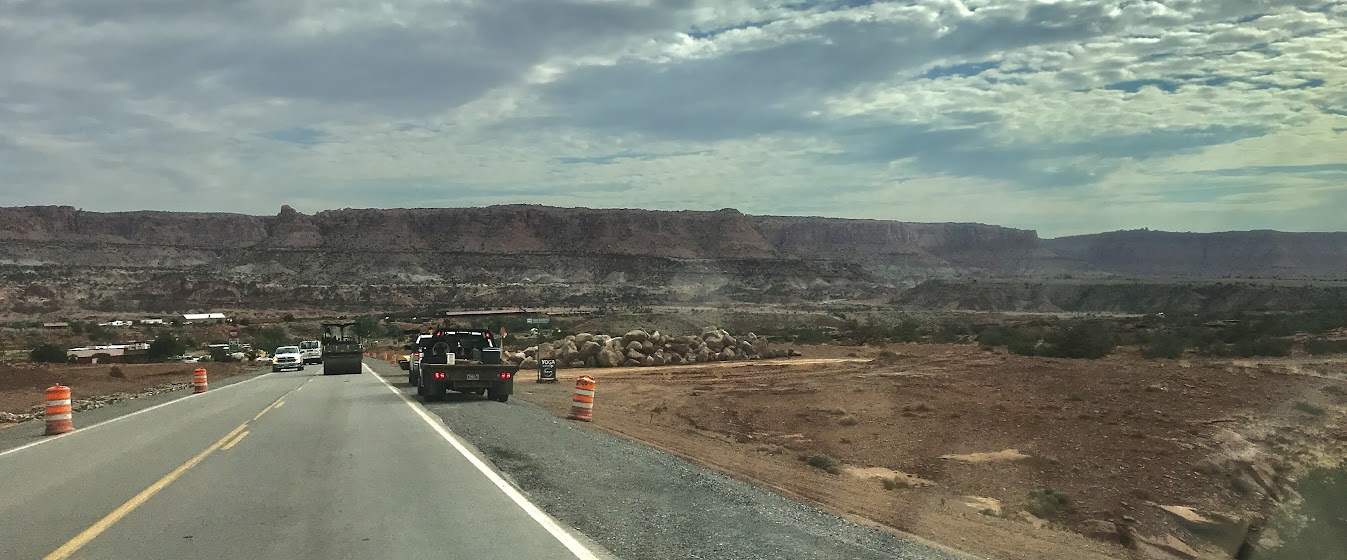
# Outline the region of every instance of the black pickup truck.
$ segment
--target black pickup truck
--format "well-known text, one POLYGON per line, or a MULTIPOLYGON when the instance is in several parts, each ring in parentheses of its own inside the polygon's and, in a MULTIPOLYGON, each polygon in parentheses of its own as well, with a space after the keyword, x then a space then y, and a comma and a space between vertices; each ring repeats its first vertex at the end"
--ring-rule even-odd
POLYGON ((442 399, 449 390, 464 393, 484 394, 490 399, 504 403, 512 393, 514 379, 519 366, 502 363, 501 350, 489 331, 457 330, 438 330, 413 345, 408 345, 407 349, 420 352, 421 360, 409 372, 409 382, 416 386, 418 395, 429 401, 442 399))

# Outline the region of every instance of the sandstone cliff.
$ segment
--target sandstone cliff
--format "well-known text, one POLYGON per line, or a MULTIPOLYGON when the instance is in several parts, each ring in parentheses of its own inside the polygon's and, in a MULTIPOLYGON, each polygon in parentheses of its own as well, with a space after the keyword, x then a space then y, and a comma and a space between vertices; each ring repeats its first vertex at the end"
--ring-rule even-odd
MULTIPOLYGON (((307 216, 285 206, 276 217, 233 214, 149 212, 95 213, 67 207, 0 208, 0 313, 53 313, 62 309, 169 310, 209 307, 309 306, 330 308, 409 307, 431 302, 444 305, 529 305, 748 301, 772 303, 845 299, 937 306, 963 305, 926 292, 900 293, 932 280, 1009 277, 1208 276, 1347 277, 1347 234, 1293 234, 1270 232, 1203 234, 1128 232, 1043 240, 1032 231, 977 224, 931 224, 868 220, 749 216, 730 209, 711 212, 583 209, 516 205, 461 209, 330 210, 307 216)), ((1037 303, 1028 298, 979 292, 989 308, 1076 308, 1069 295, 1060 294, 1037 303)))

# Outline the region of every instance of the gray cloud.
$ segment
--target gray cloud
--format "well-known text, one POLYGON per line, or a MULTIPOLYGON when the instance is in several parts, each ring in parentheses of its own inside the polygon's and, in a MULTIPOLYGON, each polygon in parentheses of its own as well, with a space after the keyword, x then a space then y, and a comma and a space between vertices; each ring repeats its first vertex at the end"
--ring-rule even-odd
MULTIPOLYGON (((654 200, 723 206, 684 194, 747 186, 749 211, 849 214, 830 192, 887 193, 932 178, 1022 198, 1025 208, 1038 208, 1035 192, 1080 201, 1084 212, 1130 187, 1142 201, 1199 177, 1206 181, 1184 204, 1211 204, 1213 213, 1252 176, 1272 182, 1339 180, 1347 145, 1341 46, 1347 39, 1344 1, 1118 2, 948 1, 492 0, 400 0, 381 3, 232 0, 220 2, 33 0, 0 5, 0 204, 85 200, 112 205, 206 209, 231 200, 259 211, 274 211, 277 196, 354 205, 560 201, 589 184, 595 205, 634 206, 654 200), (1317 138, 1285 161, 1268 161, 1252 143, 1279 136, 1317 138), (1173 175, 1134 174, 1137 162, 1173 175)), ((969 221, 1001 222, 993 207, 961 217, 969 221)), ((1297 227, 1293 214, 1280 215, 1262 227, 1297 227)))

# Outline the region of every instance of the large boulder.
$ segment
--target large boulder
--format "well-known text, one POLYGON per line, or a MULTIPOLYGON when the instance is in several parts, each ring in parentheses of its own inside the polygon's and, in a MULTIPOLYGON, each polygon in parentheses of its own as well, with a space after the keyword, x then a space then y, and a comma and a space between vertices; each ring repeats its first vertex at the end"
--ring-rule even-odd
POLYGON ((727 361, 735 359, 736 353, 732 349, 728 348, 724 348, 717 356, 717 360, 722 361, 727 361))
POLYGON ((644 346, 642 342, 636 341, 633 340, 625 345, 624 349, 626 353, 636 352, 639 353, 644 354, 644 346))
POLYGON ((654 357, 648 355, 643 357, 641 361, 641 365, 647 367, 654 366, 655 362, 654 357))
POLYGON ((624 360, 623 355, 614 350, 607 348, 605 348, 598 353, 596 357, 597 364, 602 367, 616 367, 624 360))
POLYGON ((607 335, 600 334, 593 337, 593 341, 597 343, 601 346, 606 346, 612 338, 611 336, 607 335))
POLYGON ((738 352, 743 355, 752 357, 757 355, 758 353, 752 344, 747 340, 740 340, 738 347, 738 352))
POLYGON ((704 339, 705 347, 709 349, 709 351, 717 353, 721 351, 725 348, 725 339, 717 334, 714 334, 710 337, 704 339))
POLYGON ((578 357, 578 349, 573 341, 566 341, 561 344, 557 351, 557 358, 563 362, 561 363, 568 363, 578 357))
POLYGON ((627 359, 622 365, 625 367, 639 367, 642 363, 638 360, 632 359, 627 359))
POLYGON ((595 339, 595 335, 588 333, 580 333, 575 335, 572 340, 579 346, 584 344, 584 343, 593 341, 595 339))
POLYGON ((598 366, 598 360, 597 356, 589 356, 582 362, 586 367, 593 368, 598 366))
POLYGON ((649 340, 643 342, 641 346, 641 353, 648 355, 652 355, 656 351, 656 347, 653 341, 649 340))
POLYGON ((527 370, 536 369, 538 365, 537 361, 533 357, 529 357, 522 361, 520 365, 520 370, 527 370))
POLYGON ((536 357, 538 350, 538 346, 532 346, 524 349, 524 355, 527 357, 532 358, 536 357))
POLYGON ((681 365, 684 363, 684 359, 682 355, 676 353, 671 355, 667 359, 667 363, 670 365, 681 365))
POLYGON ((722 337, 726 348, 737 348, 738 344, 738 340, 734 337, 726 333, 722 337))
POLYGON ((636 330, 632 330, 622 336, 625 343, 629 343, 633 341, 642 342, 649 340, 649 334, 642 330, 638 329, 636 330))
POLYGON ((625 356, 627 359, 632 360, 640 361, 644 359, 646 355, 638 350, 628 350, 625 356))
POLYGON ((579 368, 586 367, 586 362, 583 360, 573 360, 569 362, 569 366, 573 368, 579 368))
POLYGON ((556 347, 551 343, 543 343, 538 346, 537 357, 541 359, 556 359, 556 347))
POLYGON ((596 342, 591 340, 582 342, 577 349, 581 359, 586 359, 597 355, 601 351, 603 347, 596 342))
POLYGON ((667 361, 666 356, 662 350, 656 352, 651 356, 653 359, 653 366, 661 366, 666 365, 667 361))
POLYGON ((695 361, 698 363, 706 363, 711 361, 712 354, 707 346, 702 346, 696 353, 695 361))

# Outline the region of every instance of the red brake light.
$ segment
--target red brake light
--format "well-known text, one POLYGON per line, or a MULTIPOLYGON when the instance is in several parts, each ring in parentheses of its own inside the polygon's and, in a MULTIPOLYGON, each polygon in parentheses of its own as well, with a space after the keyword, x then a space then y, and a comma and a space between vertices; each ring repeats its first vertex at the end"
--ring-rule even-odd
POLYGON ((499 378, 503 380, 507 380, 512 378, 512 374, 508 372, 502 372, 499 374, 499 378))
POLYGON ((446 377, 446 373, 444 372, 435 372, 434 374, 434 378, 437 379, 445 379, 446 377))

